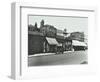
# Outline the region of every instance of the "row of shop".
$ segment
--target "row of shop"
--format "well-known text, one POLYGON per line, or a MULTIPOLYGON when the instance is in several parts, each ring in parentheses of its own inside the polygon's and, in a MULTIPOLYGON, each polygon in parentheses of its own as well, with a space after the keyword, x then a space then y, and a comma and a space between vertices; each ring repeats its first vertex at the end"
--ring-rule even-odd
POLYGON ((68 40, 62 43, 63 42, 58 42, 58 38, 55 38, 45 37, 44 46, 44 52, 53 52, 58 53, 62 52, 62 53, 67 50, 71 50, 71 44, 72 44, 71 40, 68 40), (69 45, 69 43, 70 43, 70 44, 69 45))
POLYGON ((81 42, 76 40, 72 40, 68 38, 65 39, 63 36, 63 38, 59 37, 54 37, 56 38, 52 37, 43 36, 42 33, 29 32, 28 35, 28 54, 30 55, 38 53, 51 53, 49 52, 58 53, 63 53, 64 51, 79 50, 85 50, 87 46, 84 42, 81 42))
POLYGON ((41 20, 40 25, 40 27, 37 27, 37 23, 34 24, 36 25, 28 25, 28 53, 29 55, 39 53, 47 53, 49 52, 62 53, 65 51, 78 50, 85 50, 87 46, 84 42, 84 32, 77 32, 67 33, 67 29, 61 30, 60 30, 56 28, 52 25, 45 24, 44 20, 41 20))

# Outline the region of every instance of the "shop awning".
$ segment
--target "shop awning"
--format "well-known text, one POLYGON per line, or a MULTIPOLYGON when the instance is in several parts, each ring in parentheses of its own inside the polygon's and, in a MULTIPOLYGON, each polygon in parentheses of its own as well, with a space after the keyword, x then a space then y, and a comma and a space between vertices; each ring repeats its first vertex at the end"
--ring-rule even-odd
POLYGON ((60 46, 59 47, 63 45, 60 43, 56 46, 60 46))
POLYGON ((88 46, 83 42, 81 42, 76 40, 72 40, 72 45, 75 46, 88 46))
POLYGON ((52 38, 46 37, 47 42, 51 45, 58 45, 59 44, 55 38, 52 38))

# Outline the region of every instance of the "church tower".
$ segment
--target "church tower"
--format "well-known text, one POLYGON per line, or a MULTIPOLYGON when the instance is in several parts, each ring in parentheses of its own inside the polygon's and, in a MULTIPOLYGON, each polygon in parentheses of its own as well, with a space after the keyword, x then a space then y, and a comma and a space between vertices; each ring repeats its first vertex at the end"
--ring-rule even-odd
POLYGON ((44 20, 41 20, 40 24, 40 28, 44 26, 44 20))

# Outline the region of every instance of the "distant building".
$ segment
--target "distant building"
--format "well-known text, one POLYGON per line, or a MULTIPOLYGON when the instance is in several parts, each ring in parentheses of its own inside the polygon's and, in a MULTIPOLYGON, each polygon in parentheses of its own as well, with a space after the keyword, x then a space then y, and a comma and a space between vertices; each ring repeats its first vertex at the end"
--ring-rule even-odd
POLYGON ((70 39, 75 40, 76 40, 84 42, 84 32, 72 32, 70 35, 70 39))
POLYGON ((40 24, 40 32, 41 32, 45 35, 43 36, 52 37, 56 37, 56 35, 57 29, 52 25, 44 24, 44 23, 43 19, 40 24))
POLYGON ((87 45, 85 41, 86 39, 84 33, 85 32, 74 32, 70 33, 70 36, 69 37, 72 41, 72 45, 74 50, 83 50, 87 49, 87 45))
POLYGON ((73 48, 75 51, 82 50, 86 50, 87 48, 87 44, 84 42, 83 42, 76 40, 72 40, 72 44, 73 48))
POLYGON ((63 32, 63 30, 58 30, 57 28, 57 33, 56 38, 60 45, 61 43, 64 49, 64 51, 69 50, 71 50, 72 40, 68 38, 67 37, 68 34, 66 29, 65 28, 63 32))

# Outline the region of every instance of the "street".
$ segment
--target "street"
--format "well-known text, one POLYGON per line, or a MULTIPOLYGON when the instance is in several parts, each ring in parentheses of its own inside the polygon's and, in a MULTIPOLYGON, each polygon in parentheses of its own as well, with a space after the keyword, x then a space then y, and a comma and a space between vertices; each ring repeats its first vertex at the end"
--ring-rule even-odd
POLYGON ((68 51, 63 54, 59 54, 47 55, 33 56, 35 55, 28 57, 28 66, 40 66, 55 65, 68 65, 81 64, 85 64, 82 62, 86 62, 87 63, 88 62, 87 51, 77 51, 71 52, 73 51, 68 52, 68 51))

